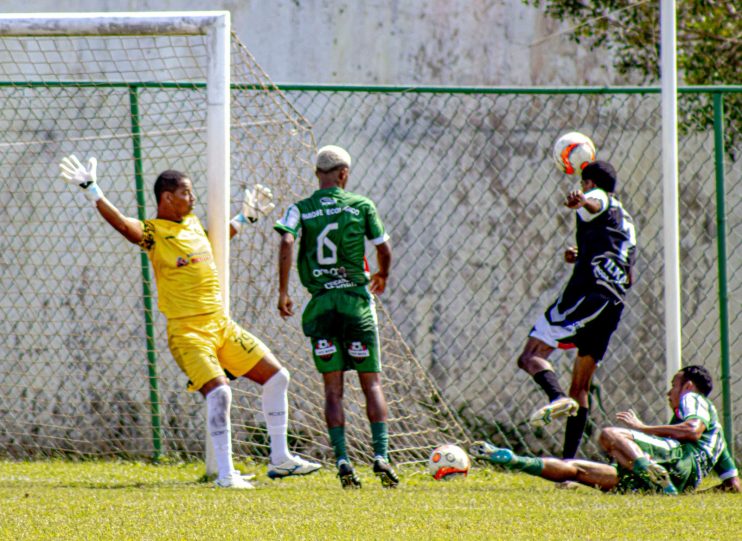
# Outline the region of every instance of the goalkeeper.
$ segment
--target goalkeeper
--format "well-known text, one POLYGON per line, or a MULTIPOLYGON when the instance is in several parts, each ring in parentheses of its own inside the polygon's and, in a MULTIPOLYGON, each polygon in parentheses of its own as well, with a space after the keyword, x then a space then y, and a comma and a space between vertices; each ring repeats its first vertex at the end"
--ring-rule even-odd
POLYGON ((315 365, 323 378, 325 394, 325 417, 338 468, 338 474, 343 488, 360 488, 361 484, 347 456, 343 404, 344 370, 356 370, 366 401, 366 410, 371 430, 374 455, 373 470, 385 487, 396 487, 400 481, 388 461, 387 406, 381 384, 380 348, 376 312, 372 294, 383 294, 391 263, 391 250, 385 230, 372 201, 365 197, 345 191, 352 159, 344 149, 330 145, 320 149, 317 155, 315 174, 319 182, 319 189, 308 198, 290 206, 274 228, 281 236, 279 263, 279 313, 284 318, 293 315, 293 303, 288 293, 289 277, 292 264, 295 237, 301 234, 298 262, 300 280, 313 296, 302 313, 302 326, 305 335, 310 338, 315 365), (376 247, 379 271, 371 277, 365 257, 365 239, 369 239, 376 247))
MULTIPOLYGON (((217 487, 247 489, 254 487, 234 469, 232 460, 230 410, 232 395, 225 372, 236 377, 243 376, 262 385, 262 408, 270 438, 271 458, 268 474, 271 478, 310 474, 321 466, 290 454, 287 443, 287 426, 289 373, 263 343, 225 315, 221 302, 220 286, 210 244, 199 220, 192 212, 196 201, 191 181, 186 174, 172 170, 163 171, 155 180, 154 191, 157 203, 157 218, 142 221, 125 216, 105 198, 96 180, 96 158, 90 158, 86 167, 72 154, 60 163, 62 179, 81 190, 107 222, 130 242, 144 249, 152 262, 158 289, 158 306, 167 319, 168 344, 174 359, 189 379, 188 390, 202 393, 207 403, 207 427, 213 442, 218 470, 217 487)), ((246 223, 253 222, 273 209, 271 190, 257 184, 253 189, 246 190, 242 212, 230 222, 230 237, 237 235, 246 223)))

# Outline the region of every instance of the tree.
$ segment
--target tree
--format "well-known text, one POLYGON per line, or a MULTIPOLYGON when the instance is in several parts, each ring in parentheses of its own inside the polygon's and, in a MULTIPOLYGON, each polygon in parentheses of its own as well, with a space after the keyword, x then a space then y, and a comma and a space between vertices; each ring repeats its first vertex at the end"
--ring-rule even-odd
MULTIPOLYGON (((591 49, 602 48, 613 53, 613 63, 619 72, 626 75, 639 75, 644 83, 651 84, 660 81, 660 1, 653 0, 522 0, 525 4, 544 8, 547 14, 558 21, 570 24, 571 38, 578 43, 586 43, 591 49)), ((687 85, 741 84, 740 59, 742 55, 742 26, 738 0, 683 0, 677 3, 677 60, 679 80, 687 85)), ((683 119, 682 130, 694 129, 705 130, 713 124, 713 107, 710 101, 695 95, 684 99, 679 116, 683 119)), ((738 93, 725 95, 726 121, 730 127, 726 131, 727 149, 732 156, 735 141, 742 117, 742 96, 738 93)))

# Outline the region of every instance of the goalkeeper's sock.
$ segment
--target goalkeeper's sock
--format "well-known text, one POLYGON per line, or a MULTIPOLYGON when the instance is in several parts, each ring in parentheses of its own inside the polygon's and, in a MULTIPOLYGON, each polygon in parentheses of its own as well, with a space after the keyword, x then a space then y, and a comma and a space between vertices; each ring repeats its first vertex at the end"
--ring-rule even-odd
POLYGON ((287 394, 290 377, 288 370, 283 367, 278 371, 262 386, 262 408, 270 440, 271 464, 280 465, 291 457, 288 447, 287 437, 288 419, 288 399, 287 394))
POLYGON ((374 457, 381 457, 388 461, 388 430, 386 422, 372 422, 371 424, 372 442, 374 457))
POLYGON ((328 428, 328 432, 331 444, 332 445, 336 461, 339 461, 343 459, 347 459, 347 455, 345 435, 345 429, 343 425, 338 427, 334 427, 328 428))
POLYGON ((561 387, 558 381, 558 378, 553 370, 543 370, 533 375, 533 379, 544 391, 547 395, 550 402, 552 402, 562 397, 566 396, 561 387))
POLYGON ((206 397, 207 409, 207 426, 213 444, 215 457, 217 464, 219 478, 229 477, 234 469, 232 461, 231 431, 230 414, 232 394, 231 389, 228 385, 220 385, 209 392, 206 397))
POLYGON ((508 450, 502 450, 506 452, 498 453, 494 453, 490 459, 491 462, 499 464, 510 470, 519 471, 535 476, 540 476, 544 467, 543 459, 536 457, 525 457, 517 455, 508 450))

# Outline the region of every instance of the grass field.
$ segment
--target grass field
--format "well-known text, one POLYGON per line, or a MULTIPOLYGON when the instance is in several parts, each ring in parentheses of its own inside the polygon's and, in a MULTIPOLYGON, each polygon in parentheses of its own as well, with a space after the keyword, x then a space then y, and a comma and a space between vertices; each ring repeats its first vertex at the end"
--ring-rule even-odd
POLYGON ((403 485, 397 490, 383 490, 368 469, 360 468, 364 487, 359 491, 343 491, 329 468, 306 478, 269 481, 262 466, 247 465, 241 470, 257 474, 258 491, 222 491, 197 481, 203 473, 203 464, 176 464, 156 465, 137 463, 52 461, 48 462, 0 462, 0 536, 3 540, 44 539, 141 539, 164 540, 193 539, 411 539, 420 540, 477 539, 694 539, 742 539, 742 495, 707 493, 677 497, 602 494, 585 486, 572 491, 555 489, 551 483, 524 475, 477 468, 464 480, 437 482, 418 468, 401 469, 403 485))

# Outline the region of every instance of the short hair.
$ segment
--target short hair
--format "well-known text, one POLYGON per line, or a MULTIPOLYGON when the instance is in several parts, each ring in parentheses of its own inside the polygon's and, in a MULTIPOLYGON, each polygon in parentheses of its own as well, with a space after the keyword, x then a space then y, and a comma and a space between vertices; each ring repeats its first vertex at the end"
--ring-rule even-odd
POLYGON ((680 369, 679 373, 682 375, 683 383, 690 381, 694 383, 696 387, 704 396, 708 396, 711 392, 713 388, 713 381, 711 375, 705 367, 698 365, 689 365, 680 369))
POLYGON ((608 162, 600 160, 596 160, 586 165, 582 170, 582 180, 591 180, 595 183, 597 187, 609 193, 614 192, 617 182, 617 173, 613 166, 608 162))
POLYGON ((345 149, 335 145, 328 145, 319 149, 316 159, 316 170, 326 173, 344 167, 351 168, 351 157, 345 149))
POLYGON ((166 170, 159 174, 154 185, 154 191, 157 202, 159 205, 162 194, 166 192, 174 192, 178 187, 181 180, 188 178, 188 175, 182 172, 174 170, 166 170))

